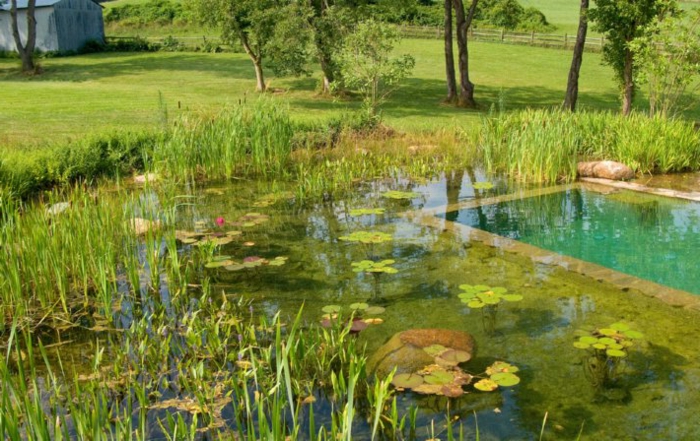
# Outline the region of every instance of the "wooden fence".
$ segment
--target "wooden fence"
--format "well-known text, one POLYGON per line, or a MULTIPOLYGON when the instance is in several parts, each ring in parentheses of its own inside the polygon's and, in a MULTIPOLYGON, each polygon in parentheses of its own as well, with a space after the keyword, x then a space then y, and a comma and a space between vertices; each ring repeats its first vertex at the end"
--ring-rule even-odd
MULTIPOLYGON (((471 40, 498 42, 514 44, 522 44, 536 46, 568 49, 572 48, 576 40, 576 35, 527 32, 520 32, 508 31, 504 29, 478 29, 470 28, 468 36, 471 40)), ((414 26, 402 25, 399 28, 402 35, 406 38, 442 39, 444 35, 444 28, 438 26, 434 27, 428 26, 414 26)), ((585 49, 592 51, 601 51, 605 43, 605 37, 586 37, 585 49)))

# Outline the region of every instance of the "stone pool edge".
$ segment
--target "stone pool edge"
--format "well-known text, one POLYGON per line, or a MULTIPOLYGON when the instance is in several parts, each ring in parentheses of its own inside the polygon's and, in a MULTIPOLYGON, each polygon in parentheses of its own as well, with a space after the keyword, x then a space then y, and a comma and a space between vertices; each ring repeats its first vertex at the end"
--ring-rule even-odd
MULTIPOLYGON (((600 282, 606 282, 624 291, 635 290, 646 296, 655 298, 671 306, 698 311, 700 311, 700 296, 681 290, 669 287, 620 272, 603 266, 553 252, 531 245, 438 217, 437 214, 468 208, 494 204, 521 198, 535 197, 587 186, 577 183, 523 191, 500 196, 480 199, 473 199, 455 204, 445 205, 433 208, 406 212, 402 215, 409 220, 420 225, 441 230, 446 230, 456 233, 466 241, 476 241, 515 254, 530 258, 533 262, 561 267, 566 270, 588 277, 600 282)), ((606 184, 596 180, 590 184, 606 184)))

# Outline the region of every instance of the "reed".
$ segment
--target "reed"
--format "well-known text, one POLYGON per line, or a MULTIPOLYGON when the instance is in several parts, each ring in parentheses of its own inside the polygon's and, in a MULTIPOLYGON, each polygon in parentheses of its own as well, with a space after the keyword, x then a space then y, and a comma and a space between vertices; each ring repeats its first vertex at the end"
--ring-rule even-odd
POLYGON ((600 112, 588 112, 570 113, 557 110, 525 110, 517 112, 493 114, 483 119, 478 142, 487 168, 494 172, 506 173, 514 178, 530 182, 546 182, 571 181, 576 178, 576 163, 581 160, 615 160, 626 164, 639 173, 664 173, 697 170, 700 166, 700 135, 690 122, 636 114, 626 117, 617 114, 600 112))

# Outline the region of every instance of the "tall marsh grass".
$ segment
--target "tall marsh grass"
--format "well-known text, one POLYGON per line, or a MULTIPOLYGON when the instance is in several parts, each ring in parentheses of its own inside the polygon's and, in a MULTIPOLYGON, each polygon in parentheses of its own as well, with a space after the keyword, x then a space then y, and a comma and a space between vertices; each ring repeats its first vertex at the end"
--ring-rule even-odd
POLYGON ((516 178, 532 182, 570 181, 576 179, 576 163, 582 160, 612 160, 624 163, 639 173, 663 173, 696 170, 700 168, 700 135, 691 122, 636 114, 626 117, 613 113, 591 112, 568 113, 557 110, 525 110, 517 112, 495 114, 484 118, 477 140, 487 168, 495 172, 504 172, 516 178))
POLYGON ((155 168, 180 179, 203 177, 214 179, 224 178, 229 179, 237 175, 256 176, 265 178, 283 175, 291 154, 294 129, 287 110, 273 100, 261 99, 254 102, 253 107, 241 106, 226 109, 215 115, 207 116, 198 115, 178 121, 168 138, 156 146, 153 155, 155 168))

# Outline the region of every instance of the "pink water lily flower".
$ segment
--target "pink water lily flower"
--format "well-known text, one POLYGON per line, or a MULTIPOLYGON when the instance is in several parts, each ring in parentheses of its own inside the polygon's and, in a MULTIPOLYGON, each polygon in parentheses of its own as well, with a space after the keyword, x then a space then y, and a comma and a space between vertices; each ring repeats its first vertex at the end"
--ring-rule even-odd
POLYGON ((219 226, 223 226, 225 223, 225 219, 222 217, 217 217, 216 220, 216 224, 219 226))

